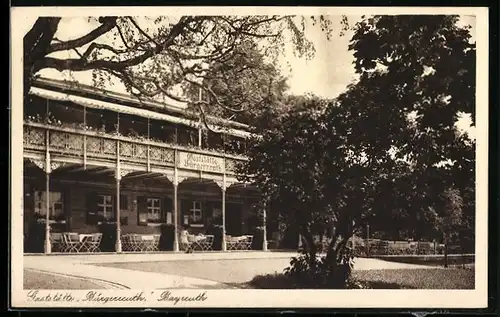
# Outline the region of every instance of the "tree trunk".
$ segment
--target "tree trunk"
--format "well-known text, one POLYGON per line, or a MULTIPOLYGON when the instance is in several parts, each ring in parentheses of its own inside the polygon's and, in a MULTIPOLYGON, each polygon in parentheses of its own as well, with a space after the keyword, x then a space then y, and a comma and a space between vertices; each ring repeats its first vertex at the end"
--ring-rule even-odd
POLYGON ((305 244, 304 251, 308 254, 309 258, 309 262, 310 266, 314 265, 316 261, 316 256, 317 250, 312 234, 310 230, 309 229, 308 231, 306 226, 302 225, 301 228, 302 234, 306 243, 305 244))
POLYGON ((448 242, 446 236, 444 238, 444 267, 447 268, 448 268, 448 242))

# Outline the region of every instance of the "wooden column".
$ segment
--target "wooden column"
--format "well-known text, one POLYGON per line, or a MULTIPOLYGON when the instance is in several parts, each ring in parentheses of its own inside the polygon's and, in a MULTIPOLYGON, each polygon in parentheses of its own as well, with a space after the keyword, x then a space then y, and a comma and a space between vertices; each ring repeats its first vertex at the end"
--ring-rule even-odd
POLYGON ((48 151, 46 152, 45 169, 45 177, 46 181, 45 188, 46 200, 45 205, 46 213, 45 230, 44 253, 47 254, 51 254, 50 227, 50 174, 51 170, 50 161, 50 156, 48 151))
MULTIPOLYGON (((150 154, 151 150, 150 149, 150 145, 148 142, 147 149, 147 171, 150 172, 151 172, 150 154)), ((150 136, 150 119, 148 116, 147 121, 147 137, 149 143, 150 141, 151 141, 150 136)))
POLYGON ((202 122, 200 118, 199 122, 198 131, 198 146, 201 150, 202 146, 202 139, 203 135, 202 122))
POLYGON ((120 184, 122 176, 122 172, 120 162, 120 143, 117 139, 116 144, 116 157, 117 159, 115 175, 116 187, 116 200, 115 207, 116 209, 115 214, 116 220, 116 232, 115 251, 118 253, 122 252, 121 236, 120 205, 120 184))
POLYGON ((120 187, 121 177, 120 173, 121 173, 119 166, 115 174, 116 186, 116 203, 115 205, 116 209, 115 213, 116 221, 116 238, 115 251, 118 253, 122 252, 121 235, 121 225, 120 216, 121 218, 120 209, 120 187))
MULTIPOLYGON (((173 251, 178 253, 179 249, 178 233, 179 229, 178 226, 179 226, 178 215, 179 211, 178 208, 178 187, 179 183, 177 167, 175 167, 174 170, 174 179, 173 183, 174 189, 174 195, 173 199, 174 213, 173 217, 174 225, 174 234, 173 251)), ((175 156, 177 157, 177 153, 176 152, 175 156)))
POLYGON ((222 240, 221 247, 222 251, 227 251, 226 240, 226 216, 225 218, 226 212, 226 186, 227 188, 226 180, 226 176, 224 172, 223 179, 221 188, 222 190, 222 240))
MULTIPOLYGON (((83 139, 83 165, 84 169, 86 169, 87 161, 87 141, 86 134, 84 134, 83 139)), ((84 131, 87 131, 86 111, 86 106, 84 106, 83 111, 83 117, 84 115, 83 121, 84 127, 84 131)))

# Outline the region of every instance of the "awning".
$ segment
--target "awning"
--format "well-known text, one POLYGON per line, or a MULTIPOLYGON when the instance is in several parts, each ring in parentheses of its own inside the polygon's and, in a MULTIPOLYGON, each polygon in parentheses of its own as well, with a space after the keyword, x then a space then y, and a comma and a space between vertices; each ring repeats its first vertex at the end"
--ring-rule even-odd
MULTIPOLYGON (((31 87, 30 93, 43 98, 47 99, 72 102, 86 107, 98 109, 104 109, 127 114, 174 123, 197 128, 199 127, 199 121, 176 117, 171 115, 159 113, 152 111, 103 101, 99 100, 82 97, 35 87, 31 87)), ((218 127, 211 127, 214 131, 223 133, 244 138, 250 137, 251 133, 245 131, 217 126, 218 127)))

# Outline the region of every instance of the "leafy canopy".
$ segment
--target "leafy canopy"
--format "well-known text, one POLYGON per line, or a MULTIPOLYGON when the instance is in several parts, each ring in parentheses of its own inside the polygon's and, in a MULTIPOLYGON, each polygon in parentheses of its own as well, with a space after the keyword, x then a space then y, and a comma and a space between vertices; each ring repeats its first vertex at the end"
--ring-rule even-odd
POLYGON ((257 72, 265 72, 267 66, 243 55, 244 50, 254 43, 261 43, 252 49, 273 61, 282 53, 286 45, 291 45, 295 53, 302 57, 311 57, 314 53, 314 45, 305 37, 306 20, 320 27, 329 39, 332 29, 331 21, 327 17, 265 16, 205 16, 160 17, 105 16, 88 19, 89 25, 93 27, 91 31, 77 38, 67 40, 56 38, 61 21, 61 17, 39 17, 24 38, 24 65, 25 95, 36 75, 43 69, 55 69, 59 71, 93 71, 95 84, 99 85, 118 77, 130 92, 138 96, 151 97, 162 95, 195 105, 202 114, 210 107, 221 107, 227 110, 235 110, 258 101, 251 99, 245 101, 253 87, 240 87, 241 78, 237 78, 232 92, 246 91, 229 100, 224 95, 220 95, 223 78, 227 72, 237 74, 243 66, 247 71, 243 75, 253 70, 257 72), (197 87, 210 97, 203 100, 184 98, 173 92, 174 88, 186 91, 189 87, 197 87), (60 57, 62 52, 72 53, 73 57, 65 58, 60 57))

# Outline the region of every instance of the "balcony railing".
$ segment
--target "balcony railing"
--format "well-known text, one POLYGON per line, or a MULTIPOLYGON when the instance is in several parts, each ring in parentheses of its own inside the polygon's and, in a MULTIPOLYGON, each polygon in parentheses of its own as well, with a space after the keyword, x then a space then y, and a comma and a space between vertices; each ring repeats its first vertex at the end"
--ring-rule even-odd
POLYGON ((42 123, 24 122, 23 144, 25 150, 38 151, 44 151, 48 149, 50 153, 73 158, 104 160, 109 161, 115 161, 119 158, 121 162, 126 162, 151 166, 166 167, 173 167, 176 161, 175 156, 176 150, 202 156, 214 157, 224 162, 225 173, 234 174, 236 164, 247 159, 245 157, 201 149, 151 141, 144 139, 139 140, 124 136, 81 129, 56 126, 42 123))

